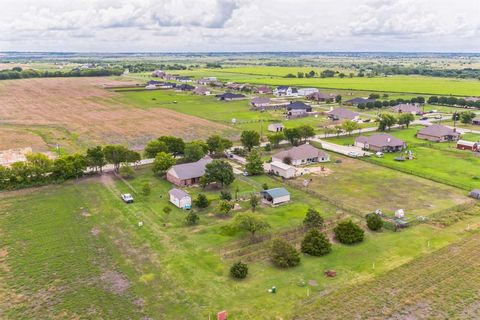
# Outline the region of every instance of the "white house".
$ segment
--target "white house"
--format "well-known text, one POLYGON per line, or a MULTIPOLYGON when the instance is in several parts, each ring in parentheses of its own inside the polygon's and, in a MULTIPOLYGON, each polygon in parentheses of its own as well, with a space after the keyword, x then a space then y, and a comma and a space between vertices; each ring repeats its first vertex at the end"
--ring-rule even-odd
POLYGON ((289 202, 290 200, 290 193, 285 188, 281 187, 279 188, 275 188, 262 191, 261 190, 261 195, 262 195, 264 200, 265 200, 273 205, 289 202))
POLYGON ((293 97, 298 96, 298 91, 296 88, 292 88, 288 86, 278 86, 278 87, 274 89, 273 94, 276 96, 280 96, 293 97))
POLYGON ((284 125, 280 123, 272 123, 268 125, 268 131, 275 132, 282 132, 284 129, 284 125))
POLYGON ((192 204, 192 200, 189 194, 182 190, 175 188, 174 188, 169 191, 170 201, 173 204, 179 208, 184 209, 190 209, 192 204))
POLYGON ((302 88, 298 89, 298 96, 306 96, 315 93, 319 92, 319 90, 315 88, 302 88))
POLYGON ((287 179, 294 178, 296 175, 296 168, 290 165, 284 163, 282 162, 274 161, 270 163, 270 168, 269 172, 273 173, 274 174, 287 179))

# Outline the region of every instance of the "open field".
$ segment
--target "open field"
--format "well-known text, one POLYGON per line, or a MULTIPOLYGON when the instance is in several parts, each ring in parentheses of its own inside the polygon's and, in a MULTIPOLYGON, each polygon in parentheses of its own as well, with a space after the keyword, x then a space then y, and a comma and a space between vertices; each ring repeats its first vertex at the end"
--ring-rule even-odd
MULTIPOLYGON (((470 151, 456 149, 454 142, 435 143, 415 138, 416 132, 422 127, 410 127, 409 129, 399 130, 393 130, 389 133, 407 142, 408 149, 413 151, 415 159, 404 161, 395 161, 394 158, 399 156, 399 153, 391 153, 385 154, 384 158, 370 157, 367 161, 377 164, 393 168, 398 170, 456 186, 468 191, 472 189, 480 187, 478 168, 480 164, 480 158, 470 151)), ((340 144, 352 144, 357 134, 350 137, 331 138, 330 141, 340 144)), ((478 138, 478 135, 469 134, 468 139, 478 138)))
MULTIPOLYGON (((0 295, 8 299, 0 299, 0 317, 8 319, 29 318, 75 318, 81 316, 92 318, 136 318, 161 316, 167 319, 205 318, 219 310, 227 309, 234 319, 290 317, 298 313, 294 307, 319 294, 327 297, 331 292, 370 280, 430 252, 437 250, 468 235, 465 231, 466 223, 480 223, 479 217, 475 216, 442 229, 426 224, 421 224, 399 233, 388 232, 368 233, 365 242, 356 246, 334 245, 333 253, 321 258, 303 257, 301 266, 287 271, 273 268, 268 261, 251 262, 249 278, 240 282, 231 280, 228 275, 228 269, 233 260, 223 261, 220 257, 221 250, 243 238, 242 234, 231 234, 225 227, 231 220, 208 214, 217 211, 212 207, 200 212, 200 225, 191 228, 183 225, 184 212, 175 208, 167 216, 161 209, 168 204, 166 194, 170 184, 153 176, 149 169, 139 170, 136 178, 130 181, 132 188, 108 175, 61 185, 1 194, 0 221, 1 238, 0 273, 0 295), (137 202, 127 206, 119 200, 119 193, 133 191, 137 202), (146 197, 136 193, 146 181, 152 182, 152 194, 146 197), (323 278, 324 269, 335 269, 338 274, 336 278, 323 278), (273 285, 280 289, 275 296, 265 291, 273 285), (144 221, 144 227, 137 227, 137 221, 144 221)), ((269 221, 274 233, 300 225, 308 206, 318 208, 329 220, 338 214, 333 206, 298 190, 291 189, 293 202, 276 208, 261 207, 257 213, 269 221)), ((279 183, 266 176, 238 179, 230 190, 238 189, 241 195, 258 189, 266 181, 272 188, 279 183)), ((208 191, 208 196, 213 200, 218 197, 218 192, 208 191)), ((200 190, 189 188, 193 195, 200 190)), ((245 202, 239 201, 242 206, 248 206, 245 202)))
MULTIPOLYGON (((57 143, 71 152, 96 144, 119 143, 127 144, 133 147, 142 146, 149 140, 165 134, 171 134, 188 139, 200 138, 205 137, 215 132, 220 133, 231 133, 231 129, 223 125, 166 109, 156 109, 146 110, 135 105, 127 105, 119 101, 120 94, 104 90, 99 85, 116 81, 112 78, 46 78, 5 81, 0 82, 0 119, 0 129, 4 132, 15 130, 20 134, 19 139, 26 135, 36 134, 42 138, 42 132, 48 131, 43 136, 67 135, 66 142, 54 139, 43 142, 50 148, 54 148, 57 143)), ((13 143, 0 139, 0 151, 10 147, 13 143)), ((39 147, 39 151, 45 147, 34 138, 35 145, 39 147)), ((29 145, 15 145, 19 147, 25 147, 29 145)))
POLYGON ((217 69, 213 71, 207 69, 203 69, 190 71, 183 71, 180 73, 194 75, 198 77, 212 75, 217 75, 219 79, 240 82, 247 82, 253 84, 282 85, 287 85, 303 87, 313 87, 335 89, 343 89, 373 91, 392 92, 401 92, 418 94, 472 96, 480 96, 480 82, 477 80, 465 80, 461 79, 415 76, 394 76, 366 78, 368 77, 340 78, 284 78, 285 73, 282 67, 242 67, 238 68, 217 69))
POLYGON ((320 313, 324 319, 352 319, 358 317, 372 319, 478 319, 480 315, 480 307, 478 303, 480 286, 480 274, 477 270, 480 266, 480 237, 477 230, 463 240, 424 257, 418 259, 383 275, 369 282, 350 288, 338 291, 323 298, 319 295, 306 304, 300 304, 297 310, 300 315, 294 319, 317 319, 320 313))

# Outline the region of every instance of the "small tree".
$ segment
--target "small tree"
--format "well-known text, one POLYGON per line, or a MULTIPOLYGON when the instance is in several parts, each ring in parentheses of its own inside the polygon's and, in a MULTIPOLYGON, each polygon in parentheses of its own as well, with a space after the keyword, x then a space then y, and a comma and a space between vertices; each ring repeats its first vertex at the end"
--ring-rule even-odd
POLYGON ((354 131, 359 129, 359 127, 358 123, 350 120, 346 120, 348 121, 343 122, 341 126, 343 130, 345 130, 348 134, 349 135, 354 131))
POLYGON ((162 141, 156 140, 151 140, 146 146, 144 150, 144 154, 146 158, 155 158, 158 153, 161 152, 168 152, 168 147, 166 143, 162 141))
POLYGON ((156 155, 152 169, 155 174, 162 174, 175 164, 176 160, 175 159, 171 154, 163 152, 161 152, 156 155))
POLYGON ((397 123, 397 119, 394 115, 388 114, 380 114, 379 117, 378 124, 379 122, 378 129, 380 131, 390 130, 391 127, 397 123))
POLYGON ((404 126, 405 126, 408 128, 411 122, 414 121, 414 117, 413 114, 409 113, 404 113, 400 115, 399 114, 398 120, 398 124, 404 126))
POLYGON ((315 209, 309 208, 303 221, 303 224, 307 229, 320 228, 323 226, 324 220, 321 216, 319 212, 315 209))
POLYGON ((194 211, 190 211, 185 218, 185 222, 186 224, 191 226, 192 225, 196 225, 198 223, 199 219, 199 217, 194 211))
POLYGON ((245 168, 248 174, 251 175, 258 175, 263 173, 264 172, 263 167, 263 161, 262 161, 260 153, 256 150, 252 150, 247 157, 246 161, 247 161, 245 168))
POLYGON ((134 175, 134 170, 128 165, 122 165, 120 168, 119 173, 122 178, 127 179, 132 178, 134 175))
POLYGON ((334 228, 334 232, 336 237, 338 241, 344 244, 353 244, 358 243, 363 241, 364 235, 364 231, 350 220, 341 222, 334 228))
POLYGON ((264 190, 268 190, 269 188, 268 184, 266 182, 262 184, 262 189, 264 190))
POLYGON ((199 160, 205 156, 208 150, 208 144, 207 146, 204 142, 198 141, 193 141, 189 143, 188 142, 185 146, 184 153, 184 158, 186 162, 194 162, 199 160))
POLYGON ((220 183, 222 187, 230 185, 234 181, 235 177, 234 175, 232 166, 227 162, 223 160, 213 160, 212 162, 206 165, 205 174, 202 178, 201 181, 202 184, 205 185, 209 183, 216 182, 220 183))
POLYGON ((300 262, 300 256, 298 251, 289 243, 283 239, 275 239, 272 241, 271 256, 271 260, 274 265, 281 268, 287 268, 297 266, 300 262))
POLYGON ((243 131, 241 135, 241 142, 244 147, 249 151, 251 151, 253 147, 261 145, 260 144, 260 136, 258 132, 254 131, 243 131))
POLYGON ((259 216, 255 214, 247 213, 237 214, 234 219, 234 226, 240 230, 249 232, 252 238, 254 238, 256 233, 265 231, 270 228, 270 224, 263 219, 259 216))
POLYGON ((251 207, 251 209, 254 213, 255 212, 257 207, 258 207, 260 201, 258 196, 254 193, 253 192, 250 196, 249 202, 251 207))
POLYGON ((218 206, 218 210, 222 213, 226 215, 228 215, 232 209, 233 209, 234 205, 231 201, 223 200, 222 202, 221 200, 218 206))
POLYGON ((474 118, 475 118, 476 114, 473 112, 469 111, 465 111, 465 112, 460 113, 460 122, 464 123, 462 124, 467 124, 471 123, 474 118))
POLYGON ((209 201, 205 194, 199 193, 194 203, 198 208, 207 208, 209 205, 209 201))
POLYGON ((331 244, 326 236, 322 233, 316 229, 312 229, 307 232, 301 244, 301 252, 314 256, 322 256, 327 254, 331 252, 331 244))
POLYGON ((238 279, 245 279, 248 274, 248 265, 241 262, 235 262, 230 269, 230 274, 233 278, 238 279))
POLYGON ((383 226, 383 221, 381 217, 374 213, 371 213, 366 216, 367 225, 369 229, 373 231, 377 231, 381 229, 383 226))
POLYGON ((228 191, 221 191, 220 195, 220 199, 223 200, 228 200, 228 201, 232 200, 232 196, 230 192, 228 191))
POLYGON ((278 148, 279 145, 281 141, 285 139, 283 132, 276 132, 278 133, 274 133, 267 136, 267 138, 273 148, 278 148))
POLYGON ((145 197, 146 196, 150 195, 151 191, 151 187, 150 183, 146 182, 145 182, 142 187, 142 193, 145 197))

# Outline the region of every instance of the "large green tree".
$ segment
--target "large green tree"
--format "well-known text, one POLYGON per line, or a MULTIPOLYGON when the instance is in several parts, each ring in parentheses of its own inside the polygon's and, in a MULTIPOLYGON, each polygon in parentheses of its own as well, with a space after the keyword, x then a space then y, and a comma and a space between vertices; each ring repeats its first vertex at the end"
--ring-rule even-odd
POLYGON ((174 157, 170 154, 165 152, 161 152, 156 155, 153 165, 152 171, 156 174, 162 174, 165 172, 176 163, 176 161, 174 157))
POLYGON ((278 133, 274 133, 267 136, 267 138, 272 147, 272 148, 276 148, 279 146, 280 142, 284 140, 285 138, 285 134, 284 136, 283 132, 276 132, 278 133))
POLYGON ((213 160, 212 162, 206 165, 205 171, 205 175, 202 177, 201 182, 204 186, 210 183, 220 183, 222 187, 230 185, 234 181, 235 177, 234 175, 232 166, 227 162, 223 160, 213 160))
POLYGON ((167 145, 164 141, 156 140, 151 140, 146 146, 144 150, 144 154, 146 158, 155 158, 158 153, 161 152, 169 152, 169 149, 167 145))
POLYGON ((181 138, 170 136, 161 136, 158 140, 165 143, 167 146, 169 154, 170 153, 177 155, 183 154, 185 146, 185 142, 181 138))
POLYGON ((246 162, 245 168, 246 172, 250 175, 258 175, 263 173, 264 171, 263 166, 263 162, 261 158, 261 156, 258 150, 257 149, 253 149, 249 154, 246 159, 247 163, 246 162))
POLYGON ((101 146, 97 146, 92 148, 88 148, 86 154, 87 165, 92 168, 96 171, 98 171, 102 172, 102 169, 106 162, 103 149, 101 146))
POLYGON ((208 138, 206 142, 208 146, 208 151, 213 154, 218 155, 222 154, 224 151, 232 147, 233 143, 228 139, 222 137, 218 135, 213 135, 208 138))
POLYGON ((248 213, 242 213, 236 215, 233 222, 234 226, 240 230, 244 231, 249 232, 251 237, 254 238, 256 234, 265 231, 270 228, 270 224, 262 218, 256 214, 248 213))
POLYGON ((307 233, 302 241, 301 246, 301 252, 314 256, 322 256, 327 254, 331 252, 331 244, 327 237, 317 229, 310 229, 307 233))
POLYGON ((402 114, 398 116, 398 124, 402 126, 406 126, 408 128, 411 122, 413 122, 415 118, 414 119, 414 115, 410 113, 402 113, 402 114))
POLYGON ((258 132, 251 130, 247 131, 243 131, 241 135, 241 142, 244 147, 249 151, 251 151, 253 147, 261 145, 260 144, 260 136, 258 132))
POLYGON ((193 141, 191 142, 186 144, 184 150, 184 160, 187 162, 193 162, 197 161, 205 156, 208 149, 208 147, 204 142, 198 141, 193 141))

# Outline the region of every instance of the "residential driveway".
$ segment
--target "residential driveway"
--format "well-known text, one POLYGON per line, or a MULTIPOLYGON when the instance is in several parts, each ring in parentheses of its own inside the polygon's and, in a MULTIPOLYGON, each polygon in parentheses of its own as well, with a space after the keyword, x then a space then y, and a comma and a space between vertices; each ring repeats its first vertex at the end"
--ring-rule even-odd
POLYGON ((358 147, 352 146, 348 146, 340 145, 333 143, 317 138, 312 138, 311 141, 313 141, 321 143, 323 149, 327 150, 346 155, 348 156, 349 151, 350 152, 355 152, 359 154, 361 156, 369 156, 373 154, 373 153, 365 151, 358 147))

